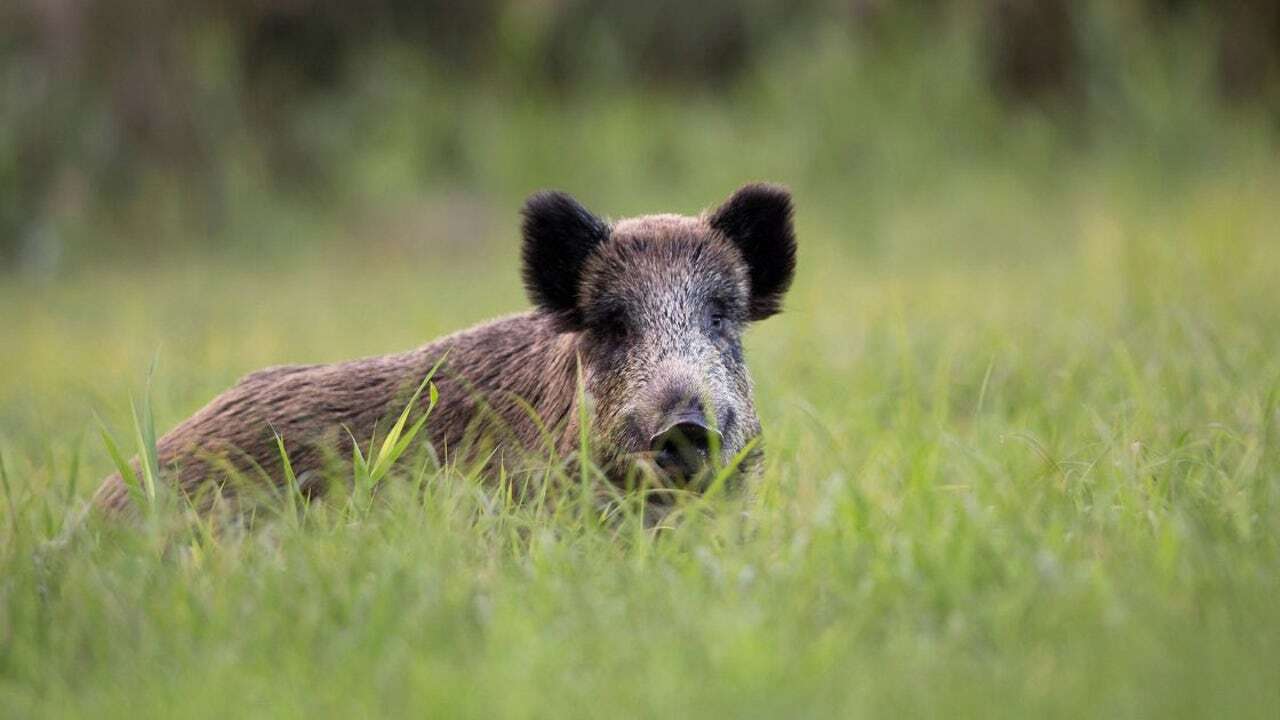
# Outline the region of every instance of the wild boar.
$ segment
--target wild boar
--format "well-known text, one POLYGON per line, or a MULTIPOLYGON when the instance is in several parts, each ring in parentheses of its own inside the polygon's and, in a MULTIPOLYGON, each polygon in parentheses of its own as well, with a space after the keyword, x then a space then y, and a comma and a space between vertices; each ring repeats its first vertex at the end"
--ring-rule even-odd
MULTIPOLYGON (((579 446, 579 417, 589 417, 594 460, 612 482, 626 485, 640 469, 666 486, 687 484, 709 466, 722 465, 741 455, 740 471, 750 473, 758 465, 760 425, 753 402, 753 387, 743 356, 742 337, 749 324, 777 314, 795 271, 796 251, 790 194, 781 187, 756 183, 739 189, 722 205, 698 216, 650 215, 610 222, 595 216, 566 193, 546 191, 531 196, 523 206, 523 280, 535 309, 482 324, 405 352, 334 364, 275 367, 250 374, 160 439, 156 445, 163 476, 188 497, 205 497, 211 487, 235 494, 219 482, 232 473, 280 484, 284 472, 275 436, 283 437, 292 467, 310 494, 320 487, 316 479, 335 458, 350 458, 352 441, 364 443, 393 421, 425 374, 443 358, 435 379, 439 400, 423 431, 438 457, 471 458, 488 468, 513 467, 521 456, 571 456, 579 446), (580 383, 592 411, 579 412, 580 383)), ((95 499, 98 506, 115 511, 129 505, 129 492, 118 473, 106 478, 95 499)))

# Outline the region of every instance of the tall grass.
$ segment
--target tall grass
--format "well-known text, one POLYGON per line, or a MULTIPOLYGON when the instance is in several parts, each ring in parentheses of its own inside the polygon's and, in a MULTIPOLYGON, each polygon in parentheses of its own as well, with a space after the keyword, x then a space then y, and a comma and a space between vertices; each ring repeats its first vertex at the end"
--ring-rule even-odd
MULTIPOLYGON (((1040 264, 850 268, 811 234, 788 313, 753 330, 748 347, 766 431, 767 466, 750 491, 696 498, 655 536, 634 504, 603 521, 585 483, 562 482, 565 503, 519 502, 503 480, 486 483, 455 466, 380 477, 380 489, 351 513, 342 501, 306 504, 288 492, 249 528, 210 529, 176 507, 163 533, 135 525, 92 522, 70 535, 61 526, 110 464, 105 453, 75 439, 89 420, 57 395, 70 370, 118 388, 129 377, 130 353, 97 352, 105 368, 43 356, 41 334, 69 322, 51 301, 18 370, 29 384, 22 397, 71 422, 61 431, 4 424, 4 507, 0 530, 0 703, 11 716, 272 714, 649 715, 1269 715, 1275 706, 1280 652, 1277 414, 1280 374, 1273 208, 1257 194, 1204 182, 1186 204, 1156 218, 1090 194, 1072 246, 1040 264)), ((221 292, 173 301, 217 304, 227 315, 198 330, 183 330, 156 307, 93 332, 119 338, 154 326, 195 334, 156 377, 157 425, 166 428, 233 374, 270 361, 296 359, 292 347, 335 358, 410 344, 438 321, 432 293, 412 291, 425 304, 370 330, 367 310, 334 298, 321 325, 255 315, 253 276, 226 270, 221 292), (265 340, 224 372, 198 360, 231 328, 265 340)), ((277 294, 306 296, 317 276, 305 267, 273 278, 277 294)), ((418 277, 388 267, 377 286, 410 294, 418 277)), ((383 437, 362 465, 370 471, 417 426, 407 423, 399 440, 383 437)), ((109 303, 138 286, 96 283, 109 303)), ((133 423, 110 400, 106 390, 106 424, 133 423)), ((76 292, 56 284, 37 293, 76 292)))
POLYGON ((248 249, 265 233, 280 255, 174 255, 143 272, 105 262, 0 284, 0 716, 422 716, 1101 716, 1272 717, 1280 703, 1280 260, 1280 172, 1271 135, 1253 119, 1196 112, 1192 94, 1151 92, 1139 106, 1145 123, 1062 131, 1043 115, 1002 116, 964 85, 965 69, 938 62, 870 70, 834 43, 819 41, 723 103, 617 96, 575 101, 569 111, 539 99, 509 103, 477 91, 457 108, 470 186, 498 188, 478 202, 492 225, 448 225, 474 197, 455 197, 440 210, 405 209, 412 231, 465 230, 457 244, 398 244, 382 236, 380 187, 413 188, 413 119, 430 115, 429 89, 376 99, 382 123, 353 149, 350 209, 270 207, 267 215, 240 214, 248 249), (556 495, 523 499, 508 475, 482 481, 462 466, 382 462, 418 427, 405 419, 399 438, 358 438, 367 496, 344 486, 327 502, 304 502, 293 477, 251 522, 214 527, 176 501, 151 524, 89 521, 69 532, 66 525, 113 462, 94 441, 96 408, 109 434, 147 450, 155 433, 172 426, 248 371, 275 363, 333 361, 409 347, 448 331, 525 306, 516 268, 515 196, 535 186, 563 185, 604 214, 697 209, 760 176, 793 184, 801 252, 787 312, 750 330, 746 344, 764 430, 765 468, 750 488, 683 499, 679 516, 653 533, 634 495, 602 514, 589 466, 555 484, 556 495), (161 342, 166 358, 135 418, 126 400, 161 342), (348 244, 318 251, 298 245, 323 228, 348 244))

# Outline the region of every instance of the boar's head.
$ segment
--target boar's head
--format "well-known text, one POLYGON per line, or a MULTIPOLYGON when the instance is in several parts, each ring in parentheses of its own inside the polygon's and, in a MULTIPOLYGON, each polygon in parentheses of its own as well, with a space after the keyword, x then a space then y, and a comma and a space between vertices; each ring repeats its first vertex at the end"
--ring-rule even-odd
MULTIPOLYGON (((796 249, 789 193, 778 186, 755 184, 742 187, 722 205, 699 216, 649 215, 610 223, 592 214, 566 193, 542 192, 530 197, 524 208, 523 270, 526 287, 535 305, 562 332, 575 333, 585 388, 594 403, 592 434, 598 455, 616 478, 638 467, 650 468, 662 479, 685 483, 703 475, 703 469, 732 461, 760 432, 751 382, 743 356, 742 337, 749 324, 777 314, 794 273, 796 249)), ((758 452, 752 451, 741 467, 757 464, 758 452)))

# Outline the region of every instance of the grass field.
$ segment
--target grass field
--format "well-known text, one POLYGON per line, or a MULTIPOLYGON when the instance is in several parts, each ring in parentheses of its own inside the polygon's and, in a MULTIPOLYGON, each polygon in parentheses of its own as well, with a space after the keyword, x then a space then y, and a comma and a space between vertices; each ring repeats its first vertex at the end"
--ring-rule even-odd
MULTIPOLYGON (((0 717, 438 716, 1275 717, 1280 698, 1280 164, 1269 141, 1184 122, 1079 143, 1029 121, 984 146, 969 146, 900 112, 915 100, 856 108, 879 91, 862 89, 821 112, 790 116, 763 90, 747 120, 696 104, 593 106, 563 117, 536 107, 480 122, 476 134, 526 133, 505 150, 478 141, 472 185, 498 188, 480 199, 429 190, 423 209, 393 197, 387 223, 281 210, 255 231, 299 236, 260 252, 251 238, 229 251, 81 262, 49 276, 8 277, 0 285, 0 445, 5 473, 0 508, 0 717), (520 193, 542 184, 566 186, 604 214, 698 210, 758 176, 793 185, 802 255, 787 313, 752 330, 747 343, 770 455, 751 492, 694 503, 673 528, 655 537, 634 522, 602 523, 591 513, 513 506, 463 477, 427 476, 422 499, 400 478, 370 508, 344 513, 339 502, 313 507, 305 521, 268 520, 252 531, 208 533, 179 519, 68 528, 69 518, 111 467, 93 415, 132 448, 129 402, 158 354, 151 394, 157 429, 166 430, 247 372, 270 364, 332 361, 402 349, 526 304, 517 279, 515 211, 520 193), (841 161, 815 140, 825 133, 858 151, 841 161)), ((370 149, 356 177, 366 190, 408 181, 394 151, 370 149)), ((938 110, 972 139, 996 121, 944 95, 938 110)), ((159 223, 152 244, 162 248, 173 227, 159 223)))

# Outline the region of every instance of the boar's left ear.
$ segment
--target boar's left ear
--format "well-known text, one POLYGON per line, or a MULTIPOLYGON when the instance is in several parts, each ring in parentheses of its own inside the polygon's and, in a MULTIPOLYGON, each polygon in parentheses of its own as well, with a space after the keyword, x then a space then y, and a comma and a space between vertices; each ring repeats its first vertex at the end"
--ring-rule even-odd
POLYGON ((578 285, 584 263, 599 244, 608 237, 609 227, 604 221, 592 214, 567 193, 555 191, 542 191, 528 198, 523 209, 523 239, 522 258, 524 283, 531 300, 538 308, 552 314, 560 330, 574 330, 581 326, 582 318, 577 302, 578 285))
POLYGON ((723 234, 739 248, 748 266, 750 283, 749 319, 760 320, 780 312, 782 299, 791 283, 795 268, 796 243, 792 222, 792 206, 789 192, 783 187, 766 184, 750 184, 740 189, 708 217, 709 224, 723 234))

